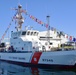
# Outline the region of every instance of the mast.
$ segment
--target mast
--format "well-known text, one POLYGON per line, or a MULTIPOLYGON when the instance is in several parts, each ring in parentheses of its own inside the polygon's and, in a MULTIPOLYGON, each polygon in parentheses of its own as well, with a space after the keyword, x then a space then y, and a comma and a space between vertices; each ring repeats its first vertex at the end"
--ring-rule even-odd
POLYGON ((16 16, 17 22, 17 28, 16 26, 17 31, 21 31, 22 27, 23 22, 24 24, 24 19, 22 15, 22 5, 19 4, 18 7, 16 16))
POLYGON ((50 16, 47 16, 47 22, 48 26, 47 33, 47 40, 50 45, 50 29, 49 20, 50 16))

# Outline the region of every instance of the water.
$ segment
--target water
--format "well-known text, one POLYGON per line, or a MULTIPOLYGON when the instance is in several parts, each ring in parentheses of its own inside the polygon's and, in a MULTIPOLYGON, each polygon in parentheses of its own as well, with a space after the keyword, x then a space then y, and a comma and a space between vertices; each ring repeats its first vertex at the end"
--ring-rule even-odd
POLYGON ((4 62, 0 62, 0 75, 76 75, 76 71, 72 70, 64 70, 50 69, 43 69, 30 67, 25 67, 13 64, 11 64, 4 62))

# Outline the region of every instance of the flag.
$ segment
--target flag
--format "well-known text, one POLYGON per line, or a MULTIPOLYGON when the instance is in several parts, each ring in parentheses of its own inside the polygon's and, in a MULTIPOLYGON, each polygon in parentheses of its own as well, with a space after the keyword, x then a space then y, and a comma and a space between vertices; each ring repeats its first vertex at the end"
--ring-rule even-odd
POLYGON ((32 18, 32 15, 29 15, 30 18, 32 18))
POLYGON ((33 21, 34 20, 34 16, 32 16, 33 21))
POLYGON ((69 40, 72 41, 72 36, 71 37, 70 35, 69 40))
POLYGON ((73 38, 74 43, 76 40, 76 38, 73 38))
POLYGON ((67 40, 68 39, 68 35, 66 35, 67 40))
POLYGON ((48 24, 46 24, 46 28, 48 28, 48 24))
POLYGON ((50 26, 48 28, 50 31, 50 26))
POLYGON ((43 22, 39 21, 39 25, 40 24, 43 22))
POLYGON ((23 13, 27 13, 26 10, 21 10, 21 14, 23 11, 23 13))

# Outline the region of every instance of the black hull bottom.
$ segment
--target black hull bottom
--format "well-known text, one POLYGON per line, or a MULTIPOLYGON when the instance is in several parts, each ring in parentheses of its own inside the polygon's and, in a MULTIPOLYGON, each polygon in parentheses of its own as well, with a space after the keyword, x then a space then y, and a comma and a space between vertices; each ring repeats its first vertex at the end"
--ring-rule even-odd
POLYGON ((75 70, 76 68, 76 63, 74 66, 70 65, 58 65, 46 64, 37 64, 27 63, 14 61, 6 60, 1 60, 0 58, 0 61, 4 61, 12 64, 20 65, 26 67, 41 68, 44 69, 51 69, 64 70, 75 70))

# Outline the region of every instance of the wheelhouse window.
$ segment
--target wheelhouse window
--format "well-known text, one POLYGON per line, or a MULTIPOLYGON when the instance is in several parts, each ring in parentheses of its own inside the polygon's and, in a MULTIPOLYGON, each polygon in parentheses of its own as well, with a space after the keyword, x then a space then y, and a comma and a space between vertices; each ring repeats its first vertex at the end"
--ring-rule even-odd
POLYGON ((33 35, 33 32, 31 32, 31 35, 33 35))
POLYGON ((23 34, 21 35, 26 35, 26 31, 25 31, 21 33, 23 34))
POLYGON ((27 32, 27 35, 30 35, 30 32, 27 32))
POLYGON ((54 44, 50 42, 49 44, 52 45, 54 44))
POLYGON ((37 34, 37 32, 34 32, 35 37, 37 34))

